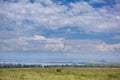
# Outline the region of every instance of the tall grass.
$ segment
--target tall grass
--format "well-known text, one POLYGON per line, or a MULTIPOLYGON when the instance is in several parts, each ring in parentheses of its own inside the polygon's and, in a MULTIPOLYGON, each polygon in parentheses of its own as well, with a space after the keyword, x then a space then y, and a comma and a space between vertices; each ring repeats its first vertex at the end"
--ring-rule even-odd
POLYGON ((8 68, 6 69, 0 69, 0 80, 120 80, 120 68, 62 68, 60 72, 56 71, 58 69, 54 68, 10 68, 12 69, 8 68))

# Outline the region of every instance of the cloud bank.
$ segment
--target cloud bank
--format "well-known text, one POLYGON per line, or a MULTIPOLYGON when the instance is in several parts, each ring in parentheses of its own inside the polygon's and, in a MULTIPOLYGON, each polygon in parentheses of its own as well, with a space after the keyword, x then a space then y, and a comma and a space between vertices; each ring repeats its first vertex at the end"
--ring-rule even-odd
POLYGON ((71 53, 90 53, 88 52, 94 53, 98 53, 96 52, 103 53, 119 53, 120 51, 120 44, 107 44, 102 41, 98 40, 68 40, 60 38, 47 38, 43 36, 39 35, 36 35, 32 37, 21 37, 14 39, 7 39, 3 41, 1 41, 1 44, 4 44, 0 46, 1 51, 43 51, 56 52, 71 53))
MULTIPOLYGON (((71 2, 65 5, 59 4, 56 3, 51 0, 35 0, 32 2, 28 0, 1 0, 0 3, 0 51, 47 51, 56 52, 77 53, 90 53, 88 52, 94 53, 98 53, 96 52, 103 53, 119 53, 120 51, 120 43, 114 44, 109 44, 103 41, 98 39, 92 40, 88 38, 89 39, 80 39, 76 40, 66 39, 63 37, 47 37, 43 35, 47 30, 59 31, 62 28, 77 28, 79 33, 84 32, 82 33, 95 34, 100 33, 115 34, 119 35, 120 33, 120 26, 119 28, 120 22, 120 12, 119 7, 120 9, 120 4, 118 0, 115 0, 115 4, 112 5, 112 7, 108 5, 104 5, 100 7, 95 7, 91 4, 96 3, 102 3, 106 4, 104 0, 91 0, 88 2, 82 0, 75 2, 71 2)), ((70 29, 67 30, 70 32, 70 29)), ((64 33, 66 32, 65 30, 64 33)))
MULTIPOLYGON (((108 6, 104 6, 100 8, 96 8, 89 4, 88 2, 82 1, 74 3, 70 3, 67 5, 59 5, 55 3, 50 0, 44 0, 46 1, 40 0, 35 0, 34 3, 29 2, 31 1, 25 0, 19 0, 19 1, 15 3, 14 0, 12 2, 12 0, 9 2, 2 2, 1 0, 0 7, 0 17, 1 19, 0 24, 3 29, 5 29, 7 28, 15 30, 16 31, 21 29, 19 28, 24 28, 27 30, 35 29, 40 28, 46 28, 55 30, 60 28, 63 27, 77 27, 84 30, 86 32, 113 32, 120 33, 119 30, 120 20, 119 7, 120 9, 119 3, 115 3, 117 4, 113 5, 113 8, 108 6), (9 27, 8 26, 9 24, 9 27)), ((98 2, 98 0, 90 0, 93 2, 98 2)))

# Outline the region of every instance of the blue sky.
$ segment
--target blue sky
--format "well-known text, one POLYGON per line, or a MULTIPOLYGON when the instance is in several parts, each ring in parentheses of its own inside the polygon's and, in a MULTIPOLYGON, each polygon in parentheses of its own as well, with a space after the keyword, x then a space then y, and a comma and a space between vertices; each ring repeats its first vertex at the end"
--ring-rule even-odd
POLYGON ((11 62, 22 63, 35 63, 51 61, 65 61, 63 62, 71 61, 76 62, 74 61, 83 62, 81 61, 90 62, 88 61, 94 62, 100 60, 105 60, 109 62, 120 62, 120 1, 118 0, 0 0, 0 62, 8 62, 13 63, 11 62))

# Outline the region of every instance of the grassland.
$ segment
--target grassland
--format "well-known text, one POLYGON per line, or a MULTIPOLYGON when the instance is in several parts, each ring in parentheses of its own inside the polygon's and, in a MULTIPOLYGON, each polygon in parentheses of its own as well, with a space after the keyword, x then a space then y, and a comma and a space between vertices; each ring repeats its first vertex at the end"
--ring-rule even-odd
POLYGON ((62 67, 61 72, 57 72, 56 69, 57 68, 7 68, 5 69, 0 69, 0 80, 120 80, 120 68, 63 68, 62 67))

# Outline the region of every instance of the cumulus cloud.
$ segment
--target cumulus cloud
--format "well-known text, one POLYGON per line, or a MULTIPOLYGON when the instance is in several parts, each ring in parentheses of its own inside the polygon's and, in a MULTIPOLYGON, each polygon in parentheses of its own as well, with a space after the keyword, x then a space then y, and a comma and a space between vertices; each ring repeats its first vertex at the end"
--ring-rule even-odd
POLYGON ((40 36, 36 35, 32 36, 34 37, 19 37, 19 40, 41 40, 39 41, 44 40, 45 40, 47 39, 43 36, 38 35, 40 36))
POLYGON ((120 44, 108 44, 104 43, 100 45, 99 44, 98 48, 100 51, 107 52, 114 52, 114 53, 118 52, 119 54, 120 50, 120 44))
MULTIPOLYGON (((99 8, 94 7, 87 2, 83 1, 80 1, 73 3, 72 2, 66 5, 63 5, 57 4, 50 0, 35 0, 34 3, 29 2, 31 1, 25 0, 18 0, 16 3, 15 0, 11 0, 5 1, 1 0, 0 3, 0 50, 3 51, 14 51, 18 50, 27 51, 31 50, 48 51, 52 51, 59 52, 57 51, 76 53, 90 53, 88 52, 94 53, 99 51, 103 52, 107 52, 111 51, 114 52, 119 51, 119 44, 110 45, 100 40, 91 40, 87 39, 79 40, 81 39, 76 40, 72 40, 55 37, 47 37, 37 34, 43 34, 48 30, 58 30, 62 28, 68 28, 68 29, 70 33, 69 27, 77 27, 79 31, 80 30, 83 30, 83 32, 92 33, 90 32, 97 33, 115 33, 119 34, 120 32, 120 26, 119 28, 120 23, 120 19, 119 8, 120 8, 119 4, 116 0, 116 4, 112 7, 106 6, 99 8)), ((91 2, 99 2, 103 2, 103 0, 91 0, 91 2)), ((62 32, 65 33, 66 31, 62 32)))
POLYGON ((60 38, 47 38, 43 36, 39 35, 35 35, 31 37, 22 37, 11 39, 1 40, 1 44, 4 44, 0 46, 0 50, 3 51, 12 51, 10 50, 15 51, 19 50, 18 51, 20 50, 23 51, 36 50, 41 51, 39 50, 43 51, 45 50, 46 51, 50 51, 48 50, 53 51, 58 51, 63 49, 64 47, 64 40, 60 38))
POLYGON ((88 53, 94 53, 98 52, 105 53, 111 52, 109 53, 116 53, 120 52, 119 49, 120 51, 120 44, 110 44, 112 45, 102 42, 104 41, 98 40, 86 40, 88 39, 79 40, 81 39, 77 40, 70 40, 59 38, 48 38, 41 35, 33 35, 35 36, 27 37, 23 37, 11 39, 3 40, 5 41, 1 40, 0 43, 1 41, 0 51, 35 51, 33 50, 39 51, 43 51, 56 52, 71 53, 81 53, 79 54, 88 53))
MULTIPOLYGON (((34 4, 26 0, 21 0, 16 3, 12 2, 6 3, 8 2, 1 2, 0 11, 0 16, 1 20, 0 25, 5 27, 3 29, 7 29, 9 24, 9 29, 10 28, 16 31, 19 30, 21 29, 19 28, 23 28, 26 30, 33 30, 39 28, 56 29, 58 29, 62 27, 78 27, 86 32, 113 32, 113 30, 117 32, 119 32, 119 24, 120 26, 119 17, 120 16, 118 11, 117 10, 116 12, 113 7, 111 10, 109 7, 109 9, 105 7, 98 9, 97 9, 86 2, 82 1, 74 3, 71 3, 67 5, 59 5, 55 3, 50 0, 43 1, 41 0, 35 0, 34 4), (110 11, 113 10, 114 10, 113 12, 110 11)), ((99 0, 91 0, 96 2, 99 0)), ((117 8, 120 6, 116 5, 117 8)))

